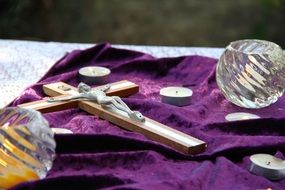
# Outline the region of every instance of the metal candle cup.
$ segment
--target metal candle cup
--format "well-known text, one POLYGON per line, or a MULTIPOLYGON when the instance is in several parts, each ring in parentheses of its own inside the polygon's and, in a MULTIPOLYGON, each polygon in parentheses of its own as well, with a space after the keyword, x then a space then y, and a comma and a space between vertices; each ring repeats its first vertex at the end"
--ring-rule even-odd
POLYGON ((250 166, 249 171, 253 173, 254 174, 262 176, 267 178, 271 180, 280 180, 285 178, 285 161, 268 154, 255 154, 250 157, 250 166))
POLYGON ((104 84, 108 83, 108 78, 110 73, 111 73, 110 69, 103 67, 93 66, 89 66, 91 67, 84 67, 80 69, 78 73, 79 75, 79 80, 84 83, 92 85, 97 84, 104 84))
POLYGON ((161 100, 164 104, 165 103, 178 106, 186 106, 190 104, 191 104, 191 99, 193 92, 192 90, 187 88, 181 87, 168 87, 160 89, 160 93, 161 100))

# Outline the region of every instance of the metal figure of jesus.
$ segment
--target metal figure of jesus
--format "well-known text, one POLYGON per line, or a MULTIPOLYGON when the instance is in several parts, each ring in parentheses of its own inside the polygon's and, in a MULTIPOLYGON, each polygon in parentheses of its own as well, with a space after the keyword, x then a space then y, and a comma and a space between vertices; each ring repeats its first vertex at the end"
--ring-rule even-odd
POLYGON ((105 92, 106 91, 111 87, 109 85, 105 85, 104 88, 93 90, 95 89, 91 89, 91 87, 83 83, 79 83, 78 88, 79 94, 73 95, 68 96, 70 97, 58 98, 50 98, 49 97, 48 102, 52 102, 67 101, 77 99, 86 99, 94 102, 102 106, 103 107, 109 107, 111 106, 116 109, 124 112, 128 114, 128 115, 131 119, 137 121, 142 122, 146 121, 144 117, 140 112, 131 110, 122 100, 120 97, 116 96, 107 96, 105 92))

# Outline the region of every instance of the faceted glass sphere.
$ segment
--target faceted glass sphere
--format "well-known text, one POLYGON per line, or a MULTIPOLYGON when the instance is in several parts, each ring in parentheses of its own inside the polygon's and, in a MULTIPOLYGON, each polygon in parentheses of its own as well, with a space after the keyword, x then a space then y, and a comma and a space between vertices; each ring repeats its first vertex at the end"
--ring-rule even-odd
POLYGON ((281 47, 274 43, 268 41, 258 40, 241 40, 230 43, 226 48, 219 60, 216 70, 216 78, 218 86, 226 98, 228 100, 238 106, 248 108, 254 108, 254 109, 266 107, 275 102, 284 93, 285 55, 281 47))
POLYGON ((54 139, 53 134, 47 122, 39 112, 20 108, 6 108, 4 109, 0 109, 0 189, 7 189, 22 182, 44 178, 51 167, 55 156, 55 149, 56 145, 54 139))

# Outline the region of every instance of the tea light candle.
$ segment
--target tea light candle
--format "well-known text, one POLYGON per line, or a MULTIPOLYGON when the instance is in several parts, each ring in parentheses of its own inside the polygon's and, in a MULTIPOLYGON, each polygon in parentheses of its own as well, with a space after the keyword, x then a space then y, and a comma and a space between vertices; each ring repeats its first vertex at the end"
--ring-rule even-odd
POLYGON ((79 75, 79 79, 80 81, 90 85, 97 84, 104 84, 108 83, 108 77, 111 72, 110 69, 103 67, 93 66, 89 66, 91 67, 84 67, 80 69, 78 73, 79 75))
POLYGON ((181 87, 167 87, 161 89, 160 92, 161 101, 164 103, 165 103, 178 106, 185 106, 191 104, 191 99, 193 92, 192 90, 187 88, 181 87))
POLYGON ((262 176, 267 178, 271 180, 280 180, 285 178, 285 161, 268 154, 255 154, 250 157, 250 164, 249 171, 253 173, 254 174, 262 176))
POLYGON ((259 116, 254 114, 242 112, 238 112, 234 113, 231 113, 225 116, 225 119, 228 121, 236 121, 243 120, 256 119, 260 118, 259 116))
POLYGON ((73 132, 71 130, 63 128, 51 128, 52 131, 56 134, 73 134, 73 132))

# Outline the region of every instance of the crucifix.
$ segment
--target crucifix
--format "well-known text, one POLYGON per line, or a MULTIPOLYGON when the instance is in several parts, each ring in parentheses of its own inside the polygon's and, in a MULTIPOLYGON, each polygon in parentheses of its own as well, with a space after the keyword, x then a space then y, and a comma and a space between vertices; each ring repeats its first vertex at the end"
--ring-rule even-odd
POLYGON ((46 99, 29 103, 18 105, 18 107, 35 109, 44 113, 52 111, 57 111, 69 108, 77 107, 89 113, 97 116, 123 128, 132 131, 141 133, 150 139, 161 143, 171 147, 185 154, 196 154, 204 151, 206 147, 206 143, 198 139, 167 126, 144 116, 138 111, 133 111, 122 101, 120 97, 126 97, 138 92, 139 90, 139 86, 129 81, 125 80, 105 85, 94 88, 82 83, 76 88, 65 83, 61 82, 48 84, 43 86, 44 93, 51 97, 46 99))

